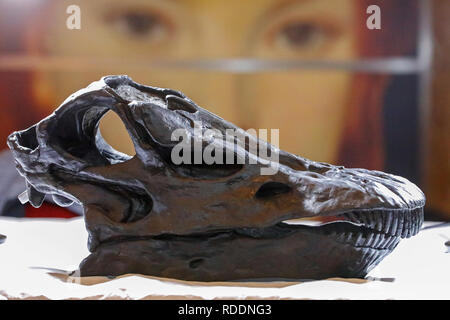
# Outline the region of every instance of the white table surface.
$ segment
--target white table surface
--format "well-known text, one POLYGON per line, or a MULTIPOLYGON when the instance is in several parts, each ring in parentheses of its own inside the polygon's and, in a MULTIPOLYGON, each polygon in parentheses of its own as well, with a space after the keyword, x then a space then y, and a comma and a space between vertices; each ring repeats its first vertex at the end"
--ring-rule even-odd
POLYGON ((0 233, 7 236, 6 242, 0 245, 0 299, 193 299, 213 299, 217 298, 240 299, 252 298, 265 299, 450 299, 450 256, 444 243, 450 239, 450 226, 423 230, 417 236, 405 240, 368 275, 376 280, 347 279, 334 279, 306 282, 294 282, 212 283, 190 282, 137 275, 126 275, 112 280, 102 277, 75 278, 66 276, 66 272, 76 270, 80 261, 89 254, 86 246, 87 236, 82 218, 66 220, 60 219, 28 219, 0 218, 0 233), (391 278, 395 281, 378 280, 381 278, 391 278))

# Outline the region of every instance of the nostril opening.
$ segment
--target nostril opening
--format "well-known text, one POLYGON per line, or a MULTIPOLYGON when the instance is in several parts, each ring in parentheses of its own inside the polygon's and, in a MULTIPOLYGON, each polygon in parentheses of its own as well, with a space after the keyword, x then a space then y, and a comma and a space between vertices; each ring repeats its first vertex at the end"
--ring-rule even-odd
POLYGON ((199 258, 197 259, 191 260, 189 263, 189 268, 194 269, 198 268, 204 261, 204 259, 203 258, 199 258))
POLYGON ((37 148, 38 144, 36 132, 36 126, 32 126, 34 127, 31 127, 26 130, 19 132, 18 137, 18 143, 23 147, 33 150, 37 148))
POLYGON ((255 195, 256 198, 260 199, 264 199, 273 197, 278 195, 287 193, 291 191, 291 187, 283 183, 277 182, 267 182, 259 188, 255 195))

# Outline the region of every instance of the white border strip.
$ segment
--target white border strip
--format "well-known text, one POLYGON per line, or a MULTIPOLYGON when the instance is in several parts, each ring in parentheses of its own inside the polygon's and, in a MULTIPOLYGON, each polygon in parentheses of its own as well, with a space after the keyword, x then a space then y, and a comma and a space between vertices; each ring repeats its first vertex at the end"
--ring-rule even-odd
POLYGON ((424 58, 418 59, 414 58, 394 57, 371 59, 361 59, 349 61, 305 60, 288 60, 242 59, 183 60, 172 61, 168 60, 144 60, 119 58, 113 59, 104 59, 68 57, 53 57, 21 55, 23 56, 0 55, 0 70, 34 70, 75 71, 98 70, 117 68, 123 68, 129 70, 179 69, 205 71, 215 71, 235 73, 255 73, 272 71, 309 70, 317 70, 321 71, 338 70, 354 72, 386 73, 393 74, 409 74, 422 72, 427 65, 423 62, 424 58))

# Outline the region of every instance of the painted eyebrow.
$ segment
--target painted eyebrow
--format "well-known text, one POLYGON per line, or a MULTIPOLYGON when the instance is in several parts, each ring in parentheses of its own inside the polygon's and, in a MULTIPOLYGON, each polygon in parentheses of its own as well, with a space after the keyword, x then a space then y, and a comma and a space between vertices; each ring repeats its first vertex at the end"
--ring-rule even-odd
POLYGON ((263 16, 267 16, 269 14, 276 14, 277 12, 295 5, 298 5, 304 3, 310 2, 313 0, 281 0, 279 1, 268 9, 263 15, 263 16))

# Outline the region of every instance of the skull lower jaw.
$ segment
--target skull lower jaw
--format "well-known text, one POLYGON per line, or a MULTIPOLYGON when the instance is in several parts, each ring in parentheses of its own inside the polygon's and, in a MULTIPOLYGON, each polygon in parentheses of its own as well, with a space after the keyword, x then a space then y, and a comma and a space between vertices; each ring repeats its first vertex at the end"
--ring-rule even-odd
MULTIPOLYGON (((333 277, 362 278, 398 245, 401 235, 386 233, 348 220, 330 223, 319 226, 291 225, 284 222, 267 228, 246 228, 188 235, 165 235, 146 237, 133 237, 117 238, 101 243, 92 254, 82 261, 80 268, 80 276, 115 276, 132 273, 195 281, 223 281, 261 279, 321 279, 333 277)), ((420 216, 421 209, 417 209, 417 221, 421 223, 420 216)), ((415 215, 414 211, 407 210, 408 214, 415 215)))

